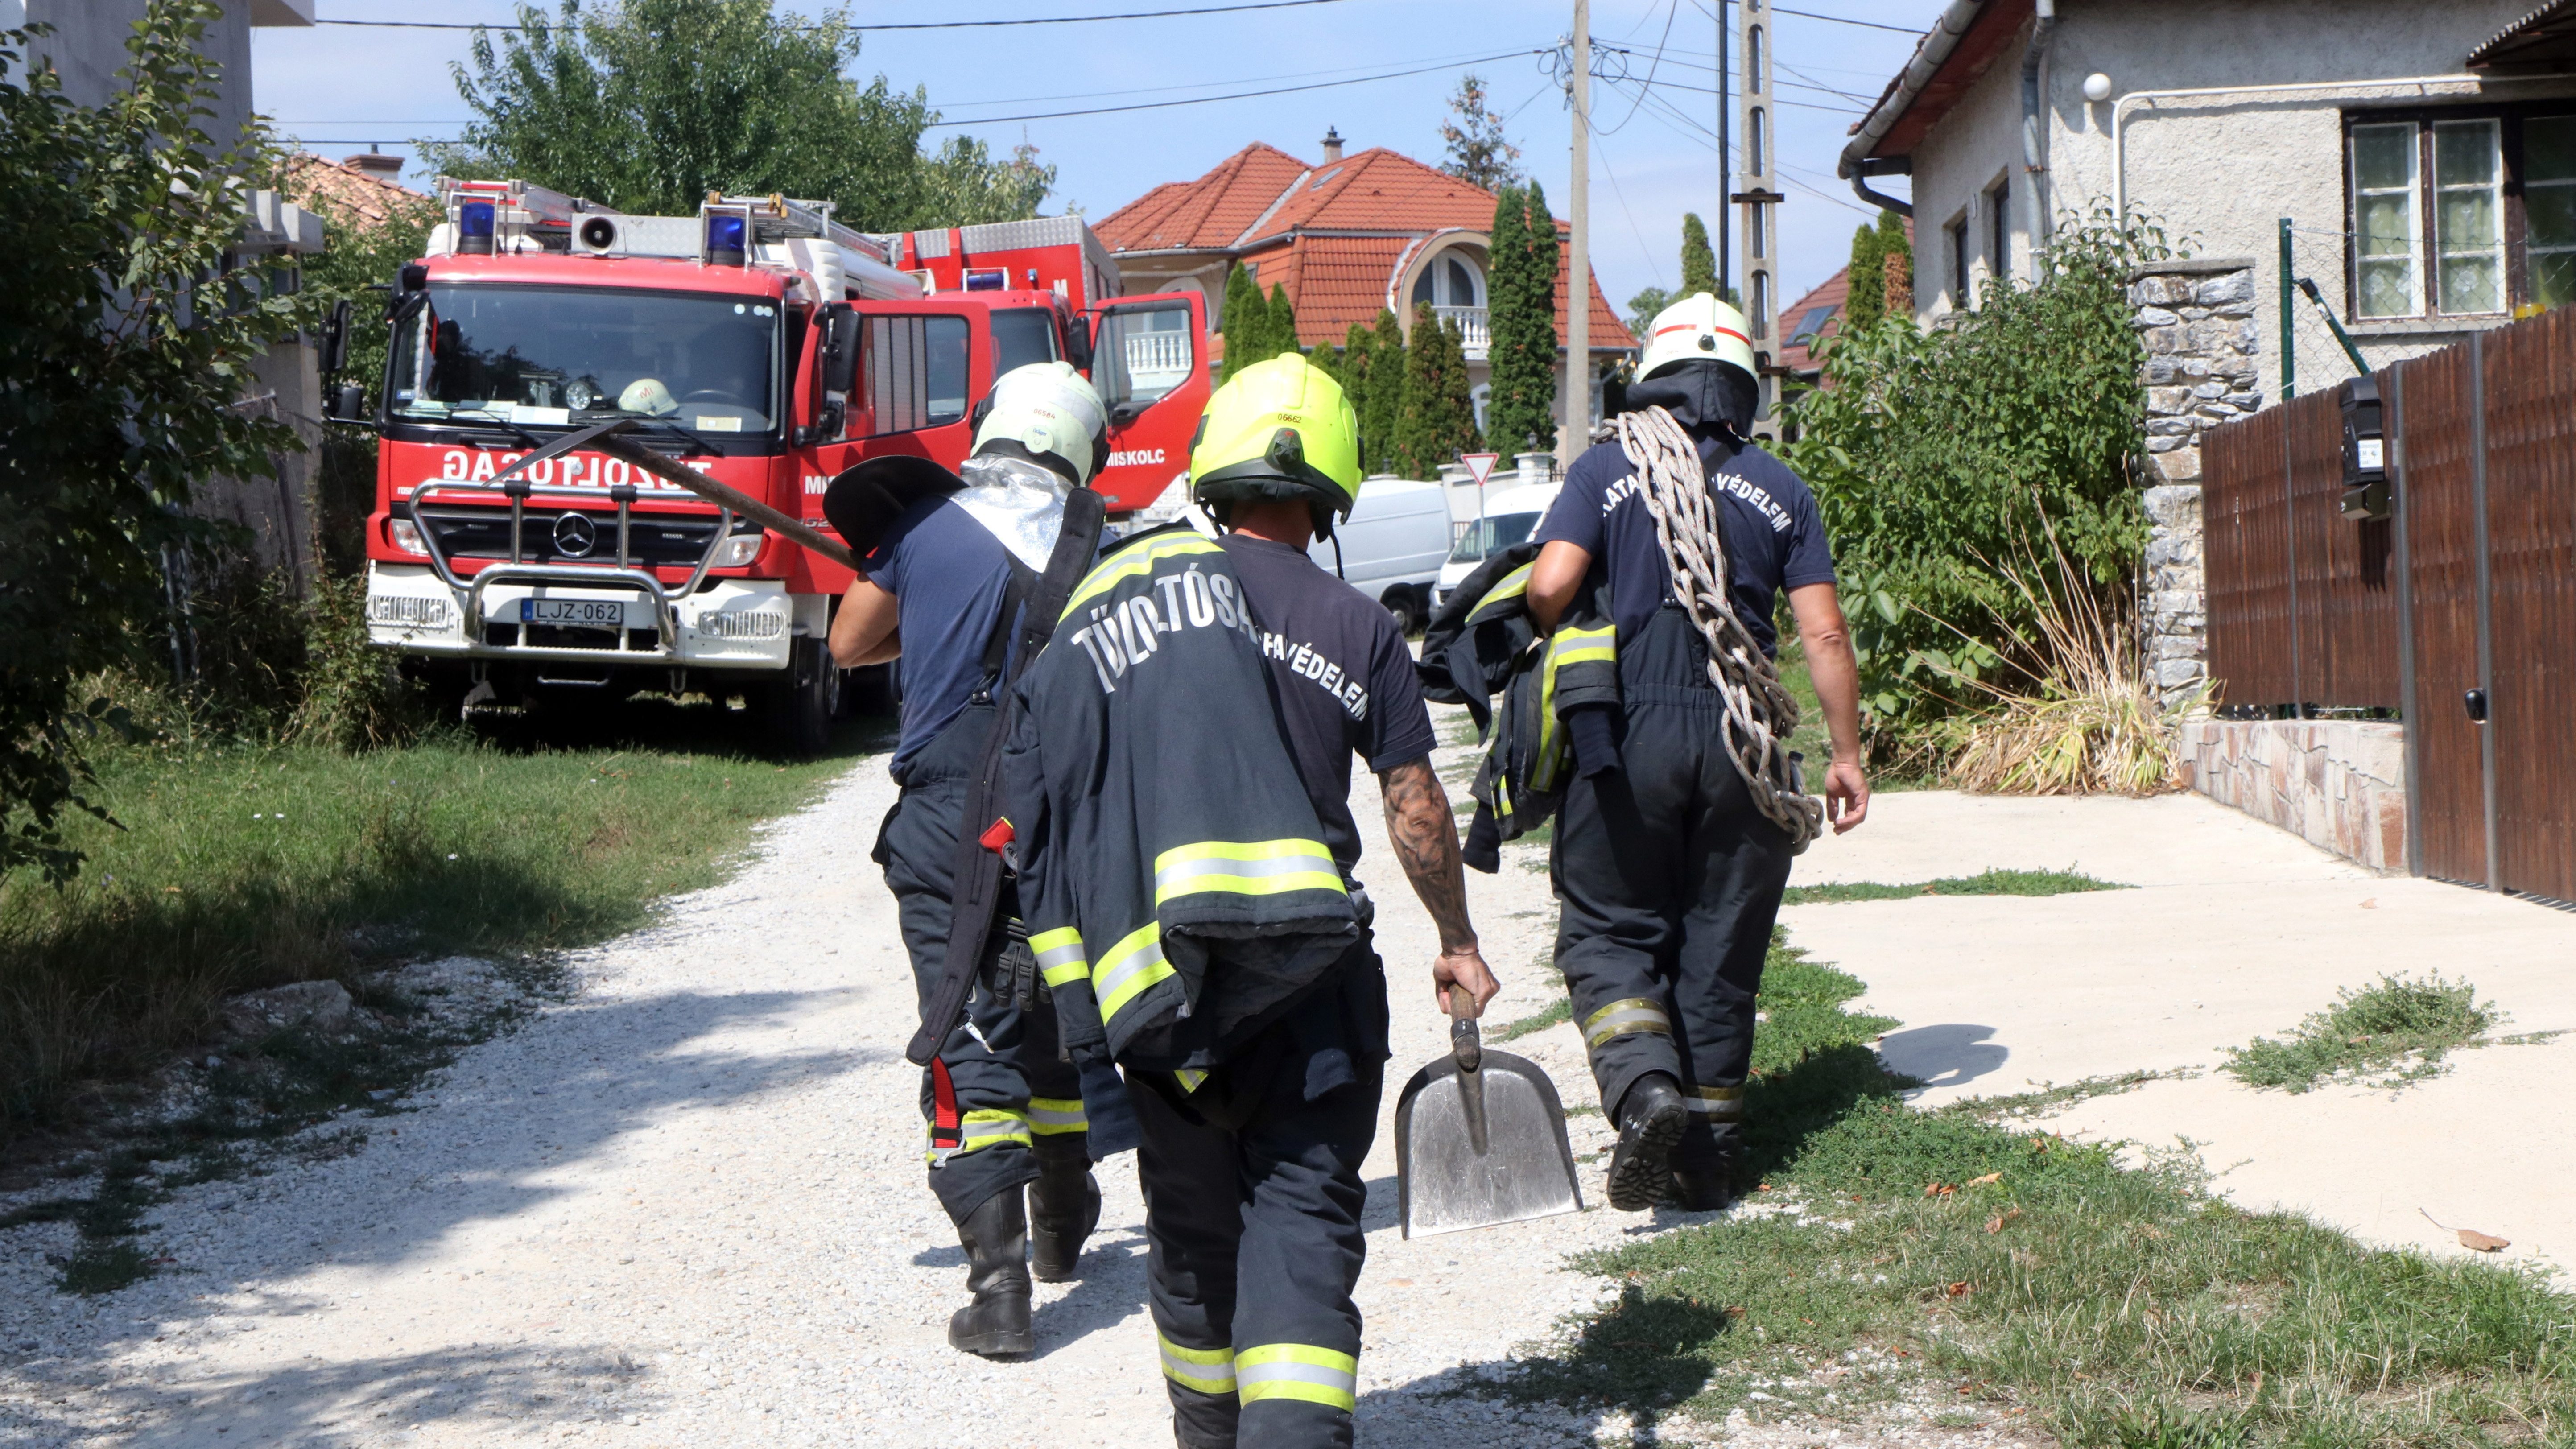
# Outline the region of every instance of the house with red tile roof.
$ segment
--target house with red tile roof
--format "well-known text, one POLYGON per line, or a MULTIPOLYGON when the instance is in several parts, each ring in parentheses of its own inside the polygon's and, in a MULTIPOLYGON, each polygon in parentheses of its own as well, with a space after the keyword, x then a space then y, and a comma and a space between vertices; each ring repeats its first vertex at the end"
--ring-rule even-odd
MULTIPOLYGON (((1218 326, 1229 268, 1248 267, 1264 292, 1283 286, 1295 309, 1301 345, 1338 346, 1354 323, 1370 324, 1382 309, 1395 310, 1409 334, 1415 301, 1459 325, 1481 422, 1487 383, 1487 282, 1494 194, 1385 147, 1344 155, 1341 136, 1328 132, 1317 164, 1256 141, 1193 181, 1165 183, 1093 224, 1115 256, 1127 294, 1196 290, 1206 297, 1212 326, 1218 326)), ((1637 345, 1593 279, 1589 280, 1593 376, 1637 345)), ((1555 294, 1559 347, 1564 346, 1568 280, 1562 252, 1555 294)))
POLYGON ((432 195, 401 185, 397 179, 404 165, 402 157, 371 152, 352 155, 337 163, 309 152, 298 152, 285 162, 285 191, 302 206, 328 214, 337 225, 364 230, 383 224, 399 212, 435 205, 432 195))
POLYGON ((1779 364, 1796 383, 1814 386, 1820 377, 1822 344, 1839 330, 1845 320, 1849 286, 1849 267, 1845 267, 1780 313, 1780 322, 1789 334, 1781 350, 1779 364))

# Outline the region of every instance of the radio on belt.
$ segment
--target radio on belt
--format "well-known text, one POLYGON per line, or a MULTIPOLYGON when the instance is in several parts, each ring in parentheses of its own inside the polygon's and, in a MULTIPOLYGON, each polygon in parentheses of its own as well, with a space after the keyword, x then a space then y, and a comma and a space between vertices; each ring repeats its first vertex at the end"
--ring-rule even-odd
POLYGON ((2341 514, 2352 521, 2386 520, 2392 513, 2392 486, 2387 472, 2382 409, 2376 376, 2363 376, 2343 383, 2337 393, 2343 420, 2342 459, 2345 488, 2338 503, 2341 514))

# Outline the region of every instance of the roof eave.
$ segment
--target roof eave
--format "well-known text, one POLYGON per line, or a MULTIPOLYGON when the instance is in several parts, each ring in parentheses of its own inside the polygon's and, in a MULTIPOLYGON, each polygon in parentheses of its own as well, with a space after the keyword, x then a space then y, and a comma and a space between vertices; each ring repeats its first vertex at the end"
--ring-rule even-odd
POLYGON ((1989 6, 2028 6, 2028 0, 1953 0, 1919 42, 1906 67, 1891 81, 1878 100, 1852 128, 1852 135, 1838 159, 1837 174, 1845 180, 1886 173, 1886 168, 1870 169, 1867 163, 1889 159, 1880 154, 1881 143, 1905 121, 1928 86, 1937 79, 1989 6))

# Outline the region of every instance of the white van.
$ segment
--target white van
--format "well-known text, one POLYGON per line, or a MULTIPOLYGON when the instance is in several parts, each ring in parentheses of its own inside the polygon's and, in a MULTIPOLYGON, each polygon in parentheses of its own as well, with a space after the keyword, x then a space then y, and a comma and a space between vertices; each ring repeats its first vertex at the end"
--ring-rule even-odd
POLYGON ((1328 572, 1336 567, 1336 539, 1341 576, 1352 586, 1382 603, 1408 632, 1426 625, 1431 612, 1431 591, 1451 547, 1451 527, 1444 490, 1435 484, 1388 478, 1365 479, 1352 514, 1336 524, 1333 540, 1317 540, 1309 549, 1310 557, 1328 572))
POLYGON ((1451 592, 1486 558, 1497 551, 1528 540, 1563 487, 1560 482, 1508 488, 1488 498, 1483 517, 1472 521, 1458 540, 1438 574, 1435 589, 1435 607, 1445 604, 1451 592))

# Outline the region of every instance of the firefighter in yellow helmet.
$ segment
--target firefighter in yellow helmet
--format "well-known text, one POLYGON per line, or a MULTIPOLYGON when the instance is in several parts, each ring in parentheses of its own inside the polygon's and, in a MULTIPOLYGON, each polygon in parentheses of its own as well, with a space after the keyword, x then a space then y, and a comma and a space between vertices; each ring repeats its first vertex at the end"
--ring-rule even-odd
POLYGON ((1457 826, 1428 757, 1436 741, 1405 640, 1389 611, 1312 562, 1306 548, 1355 506, 1360 478, 1356 416, 1338 383, 1294 353, 1243 368, 1209 400, 1189 463, 1193 498, 1225 531, 1220 541, 1256 621, 1293 763, 1362 919, 1359 943, 1268 1028, 1210 1073, 1130 1072, 1143 1137, 1138 1163, 1149 1206, 1150 1300, 1181 1449, 1317 1449, 1351 1444, 1362 1322, 1351 1297, 1364 1257, 1362 1164, 1373 1141, 1388 1054, 1386 977, 1366 927, 1370 911, 1355 876, 1362 840, 1348 803, 1354 755, 1380 776, 1390 845, 1440 933, 1429 985, 1440 1003, 1453 982, 1472 992, 1479 1013, 1498 988, 1480 953, 1466 907, 1457 826))

